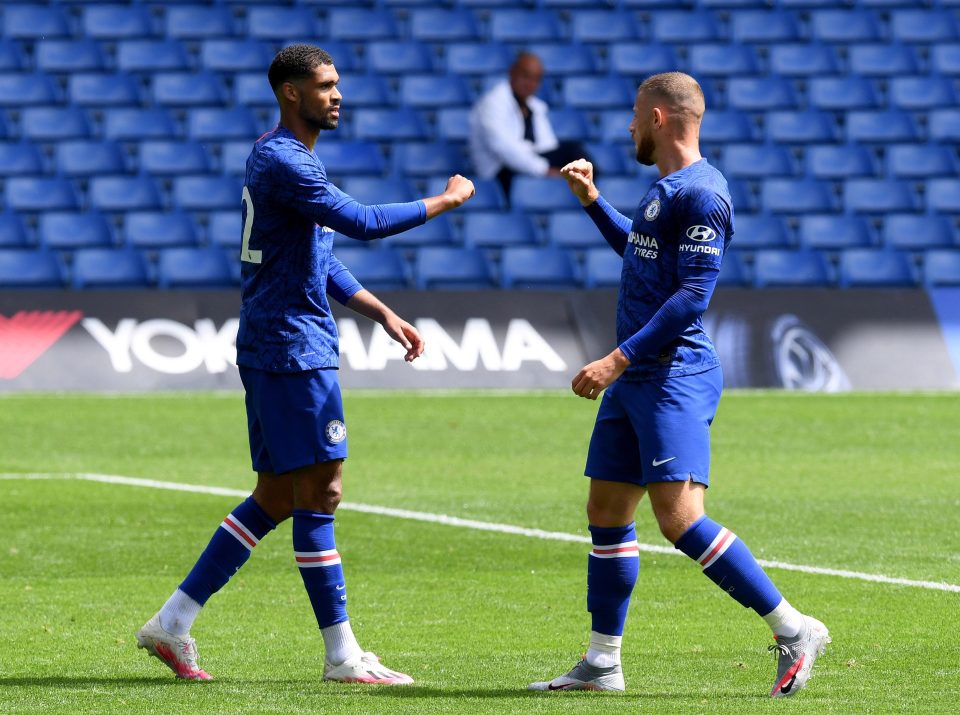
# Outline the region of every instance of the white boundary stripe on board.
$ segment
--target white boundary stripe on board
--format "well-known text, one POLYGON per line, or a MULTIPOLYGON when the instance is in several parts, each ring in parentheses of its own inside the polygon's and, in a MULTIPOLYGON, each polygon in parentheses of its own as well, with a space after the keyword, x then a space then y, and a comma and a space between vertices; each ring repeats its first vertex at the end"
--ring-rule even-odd
MULTIPOLYGON (((591 544, 591 539, 585 536, 468 519, 439 514, 348 502, 342 502, 339 509, 450 526, 550 540, 591 544)), ((1 473, 0 480, 77 480, 223 496, 248 497, 251 491, 219 487, 178 483, 115 475, 84 473, 65 473, 61 474, 39 473, 1 473)), ((759 564, 764 567, 811 574, 832 576, 878 583, 960 593, 960 584, 898 578, 884 575, 758 559, 759 564)), ((638 543, 639 551, 663 554, 681 555, 679 551, 671 547, 638 543)))

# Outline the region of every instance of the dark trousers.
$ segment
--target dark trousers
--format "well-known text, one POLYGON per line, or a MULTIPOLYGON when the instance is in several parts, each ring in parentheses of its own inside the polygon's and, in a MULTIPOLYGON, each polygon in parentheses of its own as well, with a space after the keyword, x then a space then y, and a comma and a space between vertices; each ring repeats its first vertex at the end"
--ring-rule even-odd
MULTIPOLYGON (((561 142, 556 149, 540 154, 547 159, 551 168, 561 168, 565 165, 577 159, 584 158, 590 161, 590 157, 579 142, 561 142)), ((496 178, 503 188, 508 204, 510 203, 510 191, 512 184, 512 180, 516 173, 506 166, 501 169, 496 178)))

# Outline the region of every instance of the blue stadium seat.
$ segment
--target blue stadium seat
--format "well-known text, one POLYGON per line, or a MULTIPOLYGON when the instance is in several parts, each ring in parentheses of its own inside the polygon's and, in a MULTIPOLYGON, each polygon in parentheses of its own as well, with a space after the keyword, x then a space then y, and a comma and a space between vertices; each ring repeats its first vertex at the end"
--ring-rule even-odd
POLYGON ((90 137, 91 126, 85 111, 78 107, 56 107, 27 107, 22 110, 20 120, 22 137, 38 141, 57 141, 67 139, 90 137))
POLYGON ((126 245, 142 248, 159 248, 175 246, 197 246, 197 234, 193 219, 185 212, 132 211, 124 215, 123 236, 126 245))
POLYGON ((797 98, 796 93, 790 81, 784 78, 776 76, 761 76, 757 77, 731 77, 727 84, 727 102, 731 108, 747 111, 761 111, 785 109, 797 106, 797 98))
POLYGON ((236 32, 233 17, 228 7, 198 5, 174 6, 168 7, 165 14, 165 32, 167 36, 176 38, 200 40, 206 38, 230 36, 236 32))
MULTIPOLYGON (((750 186, 746 181, 740 179, 730 178, 727 183, 730 196, 735 210, 743 211, 748 213, 756 211, 758 209, 753 191, 750 186)), ((659 178, 655 172, 649 180, 650 183, 659 178)))
POLYGON ((357 139, 375 141, 396 141, 425 140, 429 139, 423 120, 415 110, 406 107, 395 109, 383 109, 361 108, 354 113, 354 131, 357 139))
POLYGON ((882 37, 881 25, 875 13, 866 9, 856 8, 854 9, 823 9, 812 12, 810 18, 810 25, 812 38, 820 41, 838 44, 879 41, 882 37))
MULTIPOLYGON (((18 45, 15 41, 0 37, 0 71, 18 71, 23 69, 25 65, 23 54, 18 45)), ((55 40, 37 42, 35 52, 37 56, 35 61, 39 62, 42 51, 42 46, 49 42, 60 42, 55 40)), ((89 60, 81 51, 78 55, 78 62, 82 63, 89 60)), ((39 69, 46 71, 48 68, 38 65, 39 69)), ((64 71, 70 70, 68 66, 64 71)))
POLYGON ((525 212, 515 210, 510 212, 492 211, 474 212, 464 215, 463 237, 465 246, 486 248, 519 245, 529 245, 536 242, 535 226, 525 212))
POLYGON ((380 177, 351 176, 345 178, 340 188, 361 204, 370 205, 407 202, 416 199, 409 183, 404 179, 397 177, 384 178, 380 177))
POLYGON ((691 45, 695 43, 720 41, 724 39, 721 32, 719 23, 710 11, 699 11, 673 10, 659 11, 650 15, 650 27, 652 39, 657 42, 691 45))
POLYGON ((368 71, 382 75, 426 73, 434 71, 433 54, 428 46, 418 41, 380 41, 371 43, 366 47, 367 65, 368 71))
POLYGON ((421 74, 417 75, 406 75, 400 79, 399 95, 401 103, 409 107, 426 108, 435 108, 455 106, 468 106, 472 100, 470 88, 462 77, 455 75, 421 74))
POLYGON ((0 74, 0 107, 22 107, 26 105, 40 105, 57 103, 59 98, 57 90, 50 76, 41 73, 5 72, 0 74))
POLYGON ((928 137, 931 141, 952 142, 960 142, 960 109, 952 108, 933 110, 927 113, 927 127, 928 137))
POLYGON ((140 143, 139 160, 139 167, 141 171, 157 176, 173 176, 192 173, 202 173, 210 170, 210 159, 204 146, 196 141, 162 140, 147 140, 140 143))
POLYGON ((760 10, 746 9, 731 13, 731 38, 734 43, 751 43, 772 44, 796 41, 800 39, 800 34, 798 24, 793 14, 779 10, 760 10))
POLYGON ((863 109, 872 109, 880 106, 878 94, 872 82, 867 78, 851 75, 850 76, 813 78, 809 80, 807 92, 810 104, 813 108, 831 111, 843 111, 863 109))
POLYGON ((450 176, 454 174, 465 172, 465 163, 460 153, 450 145, 443 142, 403 142, 393 147, 392 158, 393 166, 396 172, 403 175, 421 177, 439 175, 450 176))
MULTIPOLYGON (((491 210, 502 210, 507 208, 507 201, 500 183, 495 179, 478 179, 472 179, 477 193, 457 211, 465 212, 491 210)), ((445 177, 437 177, 428 181, 426 193, 427 196, 437 195, 443 192, 447 182, 445 177)))
POLYGON ((0 249, 27 247, 30 242, 30 238, 22 218, 19 214, 11 211, 2 211, 0 214, 0 249))
POLYGON ((117 69, 124 72, 149 73, 160 71, 183 71, 191 69, 191 63, 186 50, 181 42, 175 39, 130 39, 118 42, 116 46, 116 61, 117 69))
MULTIPOLYGON (((89 37, 79 39, 47 39, 38 41, 35 46, 34 53, 34 62, 37 69, 46 72, 61 73, 105 70, 106 64, 106 59, 99 43, 89 37)), ((20 69, 16 67, 4 67, 1 69, 20 69)))
POLYGON ((921 179, 940 176, 953 176, 957 174, 957 155, 945 146, 937 144, 901 144, 889 146, 886 150, 886 161, 887 171, 890 176, 896 178, 921 179))
POLYGON ((958 102, 958 95, 951 79, 943 76, 899 76, 891 78, 888 91, 891 106, 907 110, 925 110, 942 107, 955 107, 958 102))
POLYGON ((80 73, 70 75, 68 79, 68 101, 74 105, 101 107, 112 106, 131 106, 140 104, 141 99, 139 86, 131 75, 120 73, 109 74, 103 73, 80 73))
POLYGON ((109 224, 102 214, 95 212, 65 212, 57 211, 40 214, 38 225, 39 244, 51 249, 66 250, 90 247, 107 247, 112 245, 114 241, 109 224))
POLYGON ((54 253, 45 249, 5 248, 0 250, 0 284, 5 288, 61 288, 64 282, 62 268, 54 253))
POLYGON ((200 66, 210 71, 225 72, 256 71, 262 73, 272 60, 274 54, 269 45, 260 40, 251 38, 238 39, 232 38, 205 39, 200 46, 200 66))
POLYGON ((464 42, 450 43, 446 48, 445 59, 445 65, 446 71, 452 74, 487 76, 505 76, 507 71, 515 56, 514 51, 504 44, 480 42, 474 43, 464 42))
MULTIPOLYGON (((766 113, 765 122, 766 140, 775 143, 798 144, 809 143, 823 143, 835 141, 838 133, 836 122, 828 113, 816 110, 807 110, 803 111, 774 111, 766 113)), ((709 110, 705 115, 705 119, 710 116, 709 110)))
POLYGON ((454 230, 451 220, 446 216, 441 215, 422 224, 389 238, 389 245, 398 248, 418 248, 426 246, 449 246, 454 244, 454 230))
POLYGON ((333 7, 328 12, 328 33, 331 38, 343 41, 365 42, 377 40, 392 39, 399 37, 394 16, 388 10, 381 8, 345 7, 333 7))
MULTIPOLYGON (((748 115, 739 111, 709 109, 704 115, 700 130, 700 138, 703 143, 747 142, 755 139, 755 130, 748 115)), ((627 124, 623 124, 622 132, 626 133, 627 124)))
POLYGON ((832 284, 832 276, 823 254, 818 251, 807 249, 792 250, 788 249, 767 249, 757 251, 754 258, 753 277, 755 287, 824 287, 832 284))
MULTIPOLYGON (((346 175, 367 174, 379 175, 385 172, 386 165, 379 145, 373 142, 361 141, 325 141, 320 143, 315 147, 315 151, 323 163, 329 175, 338 177, 346 175)), ((251 150, 251 145, 247 143, 243 159, 244 163, 251 150)), ((395 149, 404 145, 399 143, 395 149)))
POLYGON ((851 73, 862 76, 878 76, 882 77, 916 73, 921 68, 915 51, 912 47, 896 43, 878 43, 851 46, 848 51, 848 62, 851 73))
POLYGON ((841 287, 910 287, 916 285, 917 281, 913 274, 909 260, 902 252, 891 249, 854 248, 843 251, 840 255, 839 264, 839 283, 841 287))
POLYGON ((930 286, 960 286, 960 250, 954 249, 933 249, 927 251, 924 256, 924 282, 930 286))
POLYGON ((834 250, 848 248, 860 248, 872 246, 874 242, 869 226, 864 218, 860 216, 829 214, 815 214, 801 216, 798 233, 800 246, 804 248, 827 250, 834 250))
POLYGON ((729 251, 724 254, 717 280, 717 285, 725 287, 745 287, 750 285, 749 273, 743 260, 736 251, 729 251))
POLYGON ((582 209, 551 212, 548 218, 546 230, 547 242, 551 245, 567 249, 574 249, 578 250, 596 248, 604 248, 613 253, 591 218, 582 209))
POLYGON ((150 36, 155 34, 155 28, 148 7, 141 5, 125 6, 118 4, 99 5, 89 4, 82 8, 82 29, 85 36, 102 40, 115 40, 129 38, 137 38, 150 36))
POLYGON ((6 179, 4 189, 5 198, 4 203, 5 207, 24 212, 35 212, 59 210, 72 210, 78 208, 77 194, 71 182, 63 178, 57 177, 25 177, 11 177, 6 179))
POLYGON ((305 6, 283 7, 269 6, 259 7, 255 6, 248 8, 247 16, 247 34, 252 38, 279 41, 287 40, 294 34, 301 37, 323 37, 322 28, 313 9, 305 6))
POLYGON ((729 176, 747 178, 760 178, 772 176, 786 176, 795 173, 794 163, 788 151, 781 145, 749 144, 730 144, 724 147, 722 154, 722 165, 724 173, 729 176))
POLYGON ((115 212, 143 209, 160 209, 162 204, 160 190, 153 178, 148 176, 116 175, 112 176, 97 176, 90 179, 89 190, 90 202, 92 206, 102 211, 115 212))
POLYGON ((158 255, 157 266, 158 287, 163 288, 218 288, 232 286, 234 281, 229 262, 223 251, 217 247, 198 248, 194 247, 161 248, 158 255))
POLYGON ((481 250, 474 248, 446 247, 426 247, 419 250, 415 257, 415 275, 416 287, 421 290, 462 289, 466 290, 490 288, 494 285, 493 276, 489 263, 481 250))
POLYGON ((661 72, 676 70, 681 65, 672 46, 667 45, 631 42, 612 43, 607 49, 609 66, 611 71, 627 77, 640 79, 661 72))
POLYGON ((105 138, 121 141, 132 141, 156 138, 172 138, 177 136, 177 127, 172 117, 165 109, 155 108, 108 108, 103 113, 103 134, 105 138))
POLYGON ((78 249, 74 255, 72 266, 72 286, 77 289, 92 288, 121 288, 144 287, 149 284, 147 266, 143 256, 139 250, 128 247, 121 248, 90 248, 78 249))
POLYGON ((647 183, 640 180, 636 177, 623 177, 614 176, 610 177, 601 177, 597 178, 599 190, 607 202, 627 217, 632 217, 636 211, 641 200, 649 187, 647 183))
POLYGON ((58 6, 43 6, 38 3, 7 5, 3 8, 3 33, 5 37, 20 40, 37 40, 56 37, 65 37, 70 35, 70 25, 64 9, 58 6))
POLYGON ((904 250, 914 250, 934 248, 956 247, 951 221, 944 215, 908 213, 906 214, 888 214, 883 217, 882 240, 884 246, 904 250))
POLYGON ((876 164, 867 148, 858 144, 824 144, 808 146, 805 151, 805 165, 808 175, 820 179, 837 179, 873 176, 876 172, 876 164))
POLYGON ((563 92, 564 102, 569 106, 592 110, 606 108, 620 109, 632 106, 636 90, 623 77, 606 75, 567 76, 563 81, 563 92))
POLYGON ((573 40, 582 43, 606 44, 634 40, 640 36, 632 15, 628 11, 618 10, 596 9, 591 8, 572 12, 569 19, 573 40))
POLYGON ((627 155, 623 150, 622 145, 596 142, 586 142, 584 146, 585 152, 590 158, 598 174, 609 175, 627 174, 634 171, 634 163, 632 159, 628 165, 627 155))
MULTIPOLYGON (((236 73, 233 78, 233 99, 237 105, 254 108, 268 108, 273 109, 277 107, 277 99, 263 72, 251 73, 236 73)), ((346 72, 349 68, 342 68, 338 66, 338 70, 346 72)))
POLYGON ((911 185, 903 181, 887 179, 861 179, 855 178, 844 181, 844 206, 846 210, 861 213, 909 212, 918 209, 918 199, 911 185))
POLYGON ((691 47, 689 51, 688 62, 689 71, 696 77, 707 76, 716 76, 723 77, 735 75, 748 75, 757 74, 759 70, 759 62, 755 49, 749 45, 734 45, 724 44, 702 44, 691 47))
POLYGON ((591 127, 585 114, 578 109, 573 107, 550 108, 549 115, 550 123, 559 141, 585 141, 591 137, 591 127))
POLYGON ((242 191, 242 181, 233 176, 203 175, 193 175, 191 176, 178 176, 173 179, 172 196, 174 205, 182 209, 190 211, 202 211, 220 209, 235 208, 239 209, 242 191))
POLYGON ((403 259, 399 251, 386 247, 375 250, 361 246, 337 246, 334 252, 336 256, 365 288, 375 291, 392 290, 401 290, 409 287, 403 259))
POLYGON ((226 101, 226 92, 222 81, 215 75, 205 71, 194 73, 170 72, 160 72, 153 75, 152 87, 154 100, 157 104, 173 106, 198 106, 221 105, 226 101))
POLYGON ((934 45, 930 49, 930 66, 932 71, 939 74, 955 76, 960 75, 960 43, 943 43, 934 45))
POLYGON ((769 248, 785 248, 791 245, 792 241, 783 217, 771 214, 756 214, 736 213, 734 223, 735 231, 732 244, 735 248, 744 249, 769 248))
POLYGON ((551 289, 575 287, 577 281, 574 268, 570 255, 566 250, 551 246, 549 247, 508 247, 503 249, 501 256, 501 287, 509 289, 551 289))
POLYGON ((507 9, 495 8, 490 11, 490 38, 496 42, 513 43, 548 42, 559 41, 563 39, 563 33, 559 20, 553 11, 541 8, 535 9, 507 9))
POLYGON ((381 107, 394 105, 394 99, 386 78, 373 74, 341 73, 338 89, 343 96, 343 101, 347 106, 358 107, 381 107))
POLYGON ((236 249, 239 253, 242 233, 242 219, 241 212, 236 210, 225 210, 221 211, 212 211, 207 214, 207 240, 212 244, 225 248, 236 249))
POLYGON ((101 141, 97 140, 71 140, 58 142, 55 148, 55 164, 60 172, 72 176, 89 176, 97 174, 115 174, 124 172, 126 168, 125 154, 119 144, 110 140, 101 141))
POLYGON ((27 175, 38 175, 44 173, 44 162, 43 157, 38 147, 32 143, 26 141, 22 142, 0 142, 0 176, 27 175))
POLYGON ((955 214, 960 213, 960 179, 947 178, 949 179, 931 179, 926 182, 926 204, 929 211, 955 214))
POLYGON ((479 29, 473 13, 467 8, 450 8, 429 7, 413 9, 410 15, 410 35, 413 39, 425 42, 444 43, 451 43, 463 41, 471 41, 479 39, 479 29))
POLYGON ((608 247, 591 249, 585 252, 583 280, 584 287, 588 289, 619 287, 623 263, 622 257, 608 247))
POLYGON ((512 206, 536 212, 547 212, 574 208, 580 205, 567 186, 566 181, 560 178, 555 178, 523 176, 516 176, 512 183, 510 193, 510 202, 512 206))
POLYGON ((833 211, 836 205, 829 184, 813 179, 793 179, 771 178, 763 181, 761 189, 761 206, 764 211, 779 213, 823 213, 833 211))
POLYGON ((791 77, 815 77, 834 74, 838 72, 841 67, 835 49, 829 45, 813 43, 793 44, 775 44, 768 48, 768 59, 770 71, 775 74, 791 77))
POLYGON ((591 48, 583 44, 570 42, 539 42, 528 44, 526 49, 539 57, 544 65, 545 76, 562 78, 571 75, 594 73, 598 69, 595 55, 591 48))
POLYGON ((187 111, 187 136, 198 141, 224 141, 234 139, 246 139, 252 141, 256 140, 261 133, 258 128, 256 118, 250 110, 241 106, 225 108, 194 107, 187 111))
POLYGON ((436 113, 436 125, 439 138, 446 141, 461 143, 466 143, 470 137, 469 120, 470 109, 465 107, 455 107, 451 108, 440 108, 436 113))
POLYGON ((957 40, 957 21, 955 16, 949 9, 920 9, 896 10, 891 13, 890 20, 890 31, 893 39, 905 43, 926 44, 957 40))
POLYGON ((885 110, 871 111, 849 111, 846 116, 846 129, 847 139, 852 142, 873 143, 913 142, 919 139, 919 132, 912 116, 901 110, 885 110))

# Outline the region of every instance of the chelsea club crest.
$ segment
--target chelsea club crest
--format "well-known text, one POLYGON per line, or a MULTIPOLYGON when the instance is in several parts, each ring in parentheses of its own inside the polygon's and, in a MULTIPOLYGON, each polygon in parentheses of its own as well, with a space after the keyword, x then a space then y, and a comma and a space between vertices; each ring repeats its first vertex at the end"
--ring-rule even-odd
POLYGON ((328 441, 333 444, 337 444, 343 441, 346 437, 346 428, 343 422, 339 420, 332 420, 326 425, 325 434, 328 441))
POLYGON ((645 220, 650 221, 656 219, 660 212, 660 207, 661 207, 659 199, 655 199, 649 203, 644 211, 644 216, 645 220))

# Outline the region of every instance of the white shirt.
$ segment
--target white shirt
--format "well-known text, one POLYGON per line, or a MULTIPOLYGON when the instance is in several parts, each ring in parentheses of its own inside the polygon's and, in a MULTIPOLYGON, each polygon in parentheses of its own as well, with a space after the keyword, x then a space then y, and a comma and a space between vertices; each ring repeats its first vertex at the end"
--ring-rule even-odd
POLYGON ((532 96, 526 100, 531 113, 535 143, 524 139, 524 118, 508 81, 504 80, 493 87, 477 101, 470 113, 470 152, 477 174, 482 178, 494 178, 504 165, 518 173, 537 176, 546 175, 550 163, 539 154, 557 148, 558 141, 548 119, 548 105, 540 99, 532 96))

